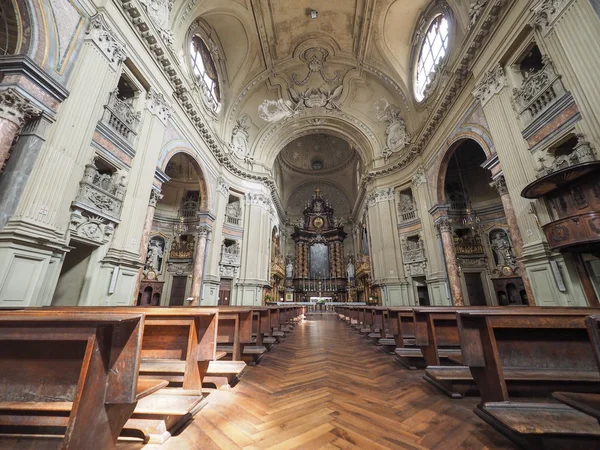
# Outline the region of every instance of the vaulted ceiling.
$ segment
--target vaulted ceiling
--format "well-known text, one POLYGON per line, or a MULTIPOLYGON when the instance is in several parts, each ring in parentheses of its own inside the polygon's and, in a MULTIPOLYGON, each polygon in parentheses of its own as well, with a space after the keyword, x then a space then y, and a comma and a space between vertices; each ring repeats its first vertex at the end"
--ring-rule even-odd
MULTIPOLYGON (((367 170, 384 165, 388 161, 384 157, 389 114, 382 114, 388 105, 405 124, 408 136, 417 131, 429 112, 417 105, 412 94, 413 37, 426 11, 440 4, 443 0, 337 0, 325 2, 312 0, 175 0, 171 15, 175 36, 175 48, 186 49, 191 25, 200 22, 215 45, 222 87, 222 107, 213 125, 225 143, 230 142, 241 117, 246 131, 251 162, 240 157, 238 163, 244 168, 273 174, 278 156, 284 149, 283 157, 278 160, 290 174, 295 163, 286 152, 296 140, 305 136, 332 136, 345 144, 367 170), (316 18, 311 17, 311 10, 317 10, 316 18)), ((468 16, 468 2, 464 0, 447 0, 454 16, 453 39, 458 43, 468 16)), ((184 59, 186 50, 179 50, 184 59)))

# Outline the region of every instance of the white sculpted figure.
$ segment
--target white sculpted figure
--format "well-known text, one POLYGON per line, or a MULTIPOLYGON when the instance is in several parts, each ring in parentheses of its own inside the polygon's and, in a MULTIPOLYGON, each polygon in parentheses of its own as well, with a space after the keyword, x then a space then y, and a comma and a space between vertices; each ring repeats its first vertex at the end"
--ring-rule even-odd
POLYGON ((293 264, 290 258, 288 261, 286 267, 286 278, 288 279, 292 279, 293 277, 293 264))
POLYGON ((496 256, 497 260, 497 264, 499 267, 510 266, 515 266, 515 258, 512 252, 512 248, 508 239, 506 232, 502 231, 497 231, 491 240, 491 246, 496 256))
POLYGON ((249 146, 249 127, 247 123, 250 117, 246 114, 242 114, 237 120, 232 132, 232 136, 231 140, 230 147, 232 151, 238 158, 242 159, 248 154, 249 146))
POLYGON ((355 270, 354 265, 352 259, 349 259, 347 266, 347 276, 349 280, 353 280, 355 277, 355 270))
POLYGON ((316 88, 309 89, 302 93, 299 93, 292 88, 289 89, 290 95, 295 103, 296 103, 295 108, 296 111, 308 108, 325 108, 331 110, 339 110, 341 106, 337 103, 342 95, 343 85, 339 85, 333 92, 329 91, 325 88, 316 89, 316 88))
POLYGON ((164 255, 163 247, 159 239, 152 239, 150 242, 146 262, 146 266, 156 271, 160 271, 162 259, 164 255))
POLYGON ((240 218, 241 216, 241 210, 240 203, 241 202, 238 201, 230 203, 226 206, 226 215, 231 218, 240 218))

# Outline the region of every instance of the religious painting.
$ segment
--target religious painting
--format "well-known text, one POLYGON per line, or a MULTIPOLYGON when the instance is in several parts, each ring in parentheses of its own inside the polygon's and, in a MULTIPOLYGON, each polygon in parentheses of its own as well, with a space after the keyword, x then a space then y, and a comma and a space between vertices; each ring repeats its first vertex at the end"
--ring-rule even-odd
POLYGON ((316 279, 317 278, 327 278, 329 275, 329 249, 327 245, 323 243, 315 243, 310 248, 310 278, 316 279))

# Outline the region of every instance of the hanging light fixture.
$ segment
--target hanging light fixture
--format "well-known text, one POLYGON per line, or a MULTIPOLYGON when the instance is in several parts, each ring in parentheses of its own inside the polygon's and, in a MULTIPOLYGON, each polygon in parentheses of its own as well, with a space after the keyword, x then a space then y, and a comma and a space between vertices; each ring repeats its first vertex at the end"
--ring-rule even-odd
POLYGON ((173 231, 178 241, 180 241, 181 235, 188 231, 188 227, 185 223, 185 218, 182 216, 180 216, 179 221, 174 223, 173 227, 173 231))
POLYGON ((477 215, 472 209, 471 205, 470 196, 464 184, 461 171, 460 166, 457 156, 455 152, 454 157, 457 167, 462 190, 466 197, 465 202, 465 215, 463 215, 462 220, 463 225, 472 229, 473 230, 477 230, 480 226, 481 219, 477 215))

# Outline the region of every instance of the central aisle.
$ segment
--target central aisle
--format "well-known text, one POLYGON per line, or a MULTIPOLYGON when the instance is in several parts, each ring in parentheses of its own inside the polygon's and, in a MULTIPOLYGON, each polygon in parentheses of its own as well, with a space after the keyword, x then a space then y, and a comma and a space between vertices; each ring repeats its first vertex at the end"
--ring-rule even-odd
POLYGON ((324 315, 310 315, 256 367, 250 367, 238 385, 229 392, 215 392, 209 396, 209 403, 179 436, 171 438, 161 449, 197 449, 276 448, 280 449, 357 448, 367 449, 386 448, 432 448, 448 450, 460 448, 479 449, 486 448, 513 448, 507 440, 476 417, 472 411, 477 399, 451 400, 432 388, 422 378, 423 372, 405 370, 389 356, 361 337, 332 314, 324 315))

